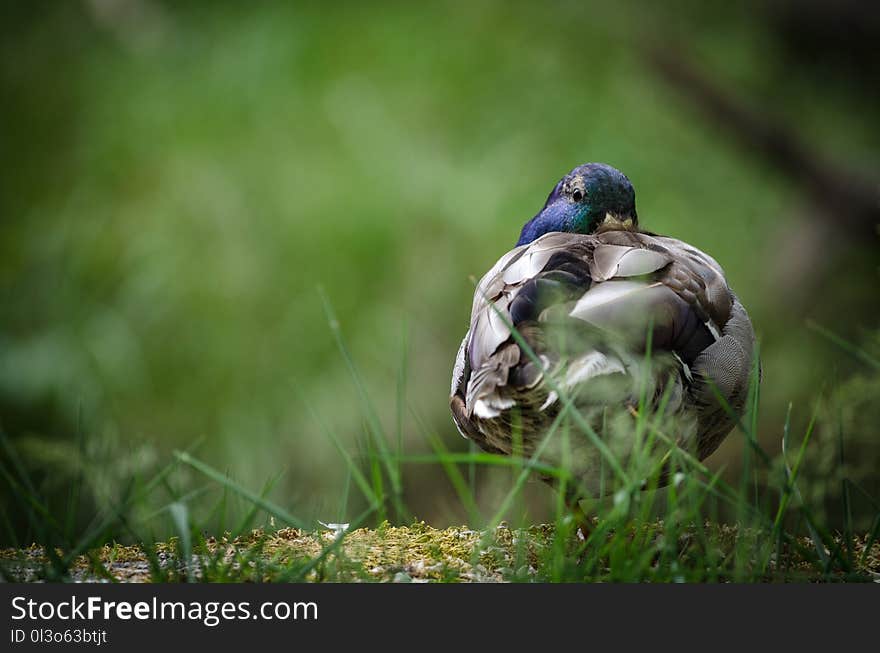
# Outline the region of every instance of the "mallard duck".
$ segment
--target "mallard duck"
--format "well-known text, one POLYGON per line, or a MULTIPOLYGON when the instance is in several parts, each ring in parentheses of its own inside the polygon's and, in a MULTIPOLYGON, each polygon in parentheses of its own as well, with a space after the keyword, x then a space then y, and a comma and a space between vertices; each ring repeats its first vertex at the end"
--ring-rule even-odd
MULTIPOLYGON (((482 277, 474 293, 470 326, 460 346, 453 371, 450 406, 458 431, 489 453, 532 455, 567 405, 607 446, 606 450, 623 462, 632 453, 639 410, 662 415, 669 439, 701 460, 713 453, 733 427, 746 402, 755 351, 753 326, 745 309, 728 285, 722 268, 711 256, 682 241, 640 230, 633 186, 624 174, 607 164, 590 163, 574 168, 556 184, 540 212, 523 226, 517 244, 482 277)), ((563 452, 561 444, 545 446, 540 458, 556 465, 568 460, 578 490, 570 489, 569 503, 576 512, 578 499, 607 487, 602 457, 595 440, 572 433, 563 452)))

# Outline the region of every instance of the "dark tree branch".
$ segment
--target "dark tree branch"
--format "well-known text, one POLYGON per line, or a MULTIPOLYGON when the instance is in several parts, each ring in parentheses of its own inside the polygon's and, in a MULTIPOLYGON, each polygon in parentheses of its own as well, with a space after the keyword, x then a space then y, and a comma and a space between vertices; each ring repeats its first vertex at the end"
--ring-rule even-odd
POLYGON ((880 221, 880 183, 868 180, 863 174, 832 162, 826 156, 807 145, 791 127, 753 108, 712 81, 679 52, 672 47, 664 45, 645 48, 645 57, 651 66, 667 82, 679 91, 713 122, 725 130, 747 150, 758 154, 798 184, 824 219, 851 228, 854 236, 877 235, 877 226, 880 221))

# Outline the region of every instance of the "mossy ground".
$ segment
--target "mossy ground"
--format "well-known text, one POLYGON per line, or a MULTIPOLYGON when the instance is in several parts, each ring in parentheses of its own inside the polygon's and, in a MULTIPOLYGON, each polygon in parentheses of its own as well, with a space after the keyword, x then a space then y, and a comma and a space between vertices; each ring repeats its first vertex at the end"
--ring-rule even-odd
MULTIPOLYGON (((343 582, 468 582, 549 581, 547 559, 561 540, 566 564, 577 570, 583 545, 576 537, 557 538, 552 524, 512 530, 504 523, 492 532, 475 531, 464 526, 436 529, 420 521, 407 526, 381 525, 377 528, 363 528, 347 533, 334 548, 338 533, 331 530, 308 531, 292 528, 273 530, 256 529, 241 538, 209 537, 195 547, 187 566, 177 538, 154 544, 151 552, 138 545, 111 544, 78 557, 69 568, 69 581, 145 582, 194 580, 259 582, 293 580, 343 582)), ((664 524, 660 521, 645 525, 629 534, 635 558, 643 551, 654 558, 642 580, 675 580, 664 567, 671 563, 685 575, 711 560, 722 568, 735 565, 733 560, 762 536, 759 532, 727 526, 704 525, 716 550, 710 556, 687 531, 673 543, 663 542, 664 524), (657 552, 672 548, 674 556, 662 557, 657 552)), ((809 581, 853 579, 880 582, 880 542, 855 535, 851 541, 854 567, 850 574, 817 574, 814 561, 801 554, 812 546, 807 539, 784 549, 761 574, 755 571, 751 581, 809 581)), ((10 580, 41 581, 50 562, 43 547, 35 545, 25 549, 4 549, 0 553, 4 575, 10 580)), ((606 560, 605 567, 588 570, 578 579, 586 581, 616 580, 612 567, 621 561, 606 560)), ((723 571, 713 579, 731 580, 723 571)))

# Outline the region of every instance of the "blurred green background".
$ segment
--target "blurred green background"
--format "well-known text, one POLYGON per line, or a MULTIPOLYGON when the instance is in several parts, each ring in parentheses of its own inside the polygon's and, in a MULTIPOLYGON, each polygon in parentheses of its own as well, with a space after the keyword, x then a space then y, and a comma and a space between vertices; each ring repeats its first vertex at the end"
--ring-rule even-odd
MULTIPOLYGON (((40 489, 63 512, 66 482, 79 473, 88 479, 81 517, 112 501, 124 483, 199 441, 196 455, 254 490, 277 478, 270 497, 299 515, 333 521, 342 516, 347 469, 325 432, 332 431, 355 456, 363 445, 365 417, 356 386, 330 331, 318 288, 324 289, 380 420, 408 454, 430 451, 424 431, 436 434, 451 449, 468 450, 449 418, 447 400, 453 358, 468 321, 474 281, 507 250, 560 176, 580 162, 603 161, 620 168, 633 180, 643 227, 688 241, 717 257, 754 320, 763 354, 762 445, 777 452, 789 402, 795 431, 802 434, 815 409, 826 441, 843 430, 866 483, 876 482, 880 457, 877 371, 808 326, 810 320, 873 353, 879 348, 877 216, 865 218, 823 184, 861 178, 876 196, 880 161, 880 99, 877 52, 863 37, 879 24, 872 3, 851 2, 836 10, 821 3, 598 3, 197 3, 148 0, 91 0, 86 2, 6 3, 0 23, 0 424, 40 489), (674 52, 726 96, 774 126, 756 138, 654 65, 663 52, 674 52), (800 177, 764 150, 782 132, 823 161, 828 177, 800 177)), ((465 519, 442 468, 405 466, 406 501, 416 515, 439 526, 465 519)), ((743 438, 735 432, 708 464, 735 477, 743 438)), ((24 529, 22 508, 2 486, 7 533, 24 529)), ((837 464, 837 448, 824 450, 818 437, 815 469, 820 480, 837 464)), ((532 490, 535 520, 553 495, 538 483, 532 490)), ((491 473, 483 472, 482 502, 492 503, 491 473)), ((816 501, 834 489, 816 481, 816 501)))

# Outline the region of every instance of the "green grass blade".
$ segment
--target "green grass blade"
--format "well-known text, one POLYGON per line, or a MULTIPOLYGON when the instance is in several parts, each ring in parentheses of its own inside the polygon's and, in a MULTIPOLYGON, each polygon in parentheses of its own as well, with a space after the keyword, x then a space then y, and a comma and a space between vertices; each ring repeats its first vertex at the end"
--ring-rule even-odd
POLYGON ((438 462, 443 468, 459 499, 468 515, 469 523, 474 525, 483 523, 483 517, 468 484, 455 463, 448 458, 450 453, 438 436, 432 433, 425 433, 425 437, 434 450, 438 462))
POLYGON ((177 451, 173 454, 177 460, 183 464, 187 465, 252 503, 284 523, 294 527, 304 529, 308 527, 304 522, 281 507, 236 483, 228 477, 206 464, 196 459, 186 452, 177 451))
POLYGON ((877 370, 880 370, 880 361, 869 354, 863 349, 839 336, 812 320, 808 319, 806 323, 807 328, 821 335, 860 361, 872 367, 877 370))
POLYGON ((392 486, 392 494, 391 498, 398 515, 408 519, 409 515, 402 502, 402 485, 395 459, 390 453, 387 438, 383 427, 365 385, 342 336, 340 324, 325 293, 319 287, 319 293, 322 300, 329 327, 334 338, 356 388, 369 429, 373 439, 381 454, 381 458, 385 463, 385 469, 392 486))
POLYGON ((169 512, 171 516, 179 537, 178 556, 184 568, 188 582, 195 582, 196 579, 194 575, 191 536, 188 508, 184 502, 174 502, 169 507, 169 512))

